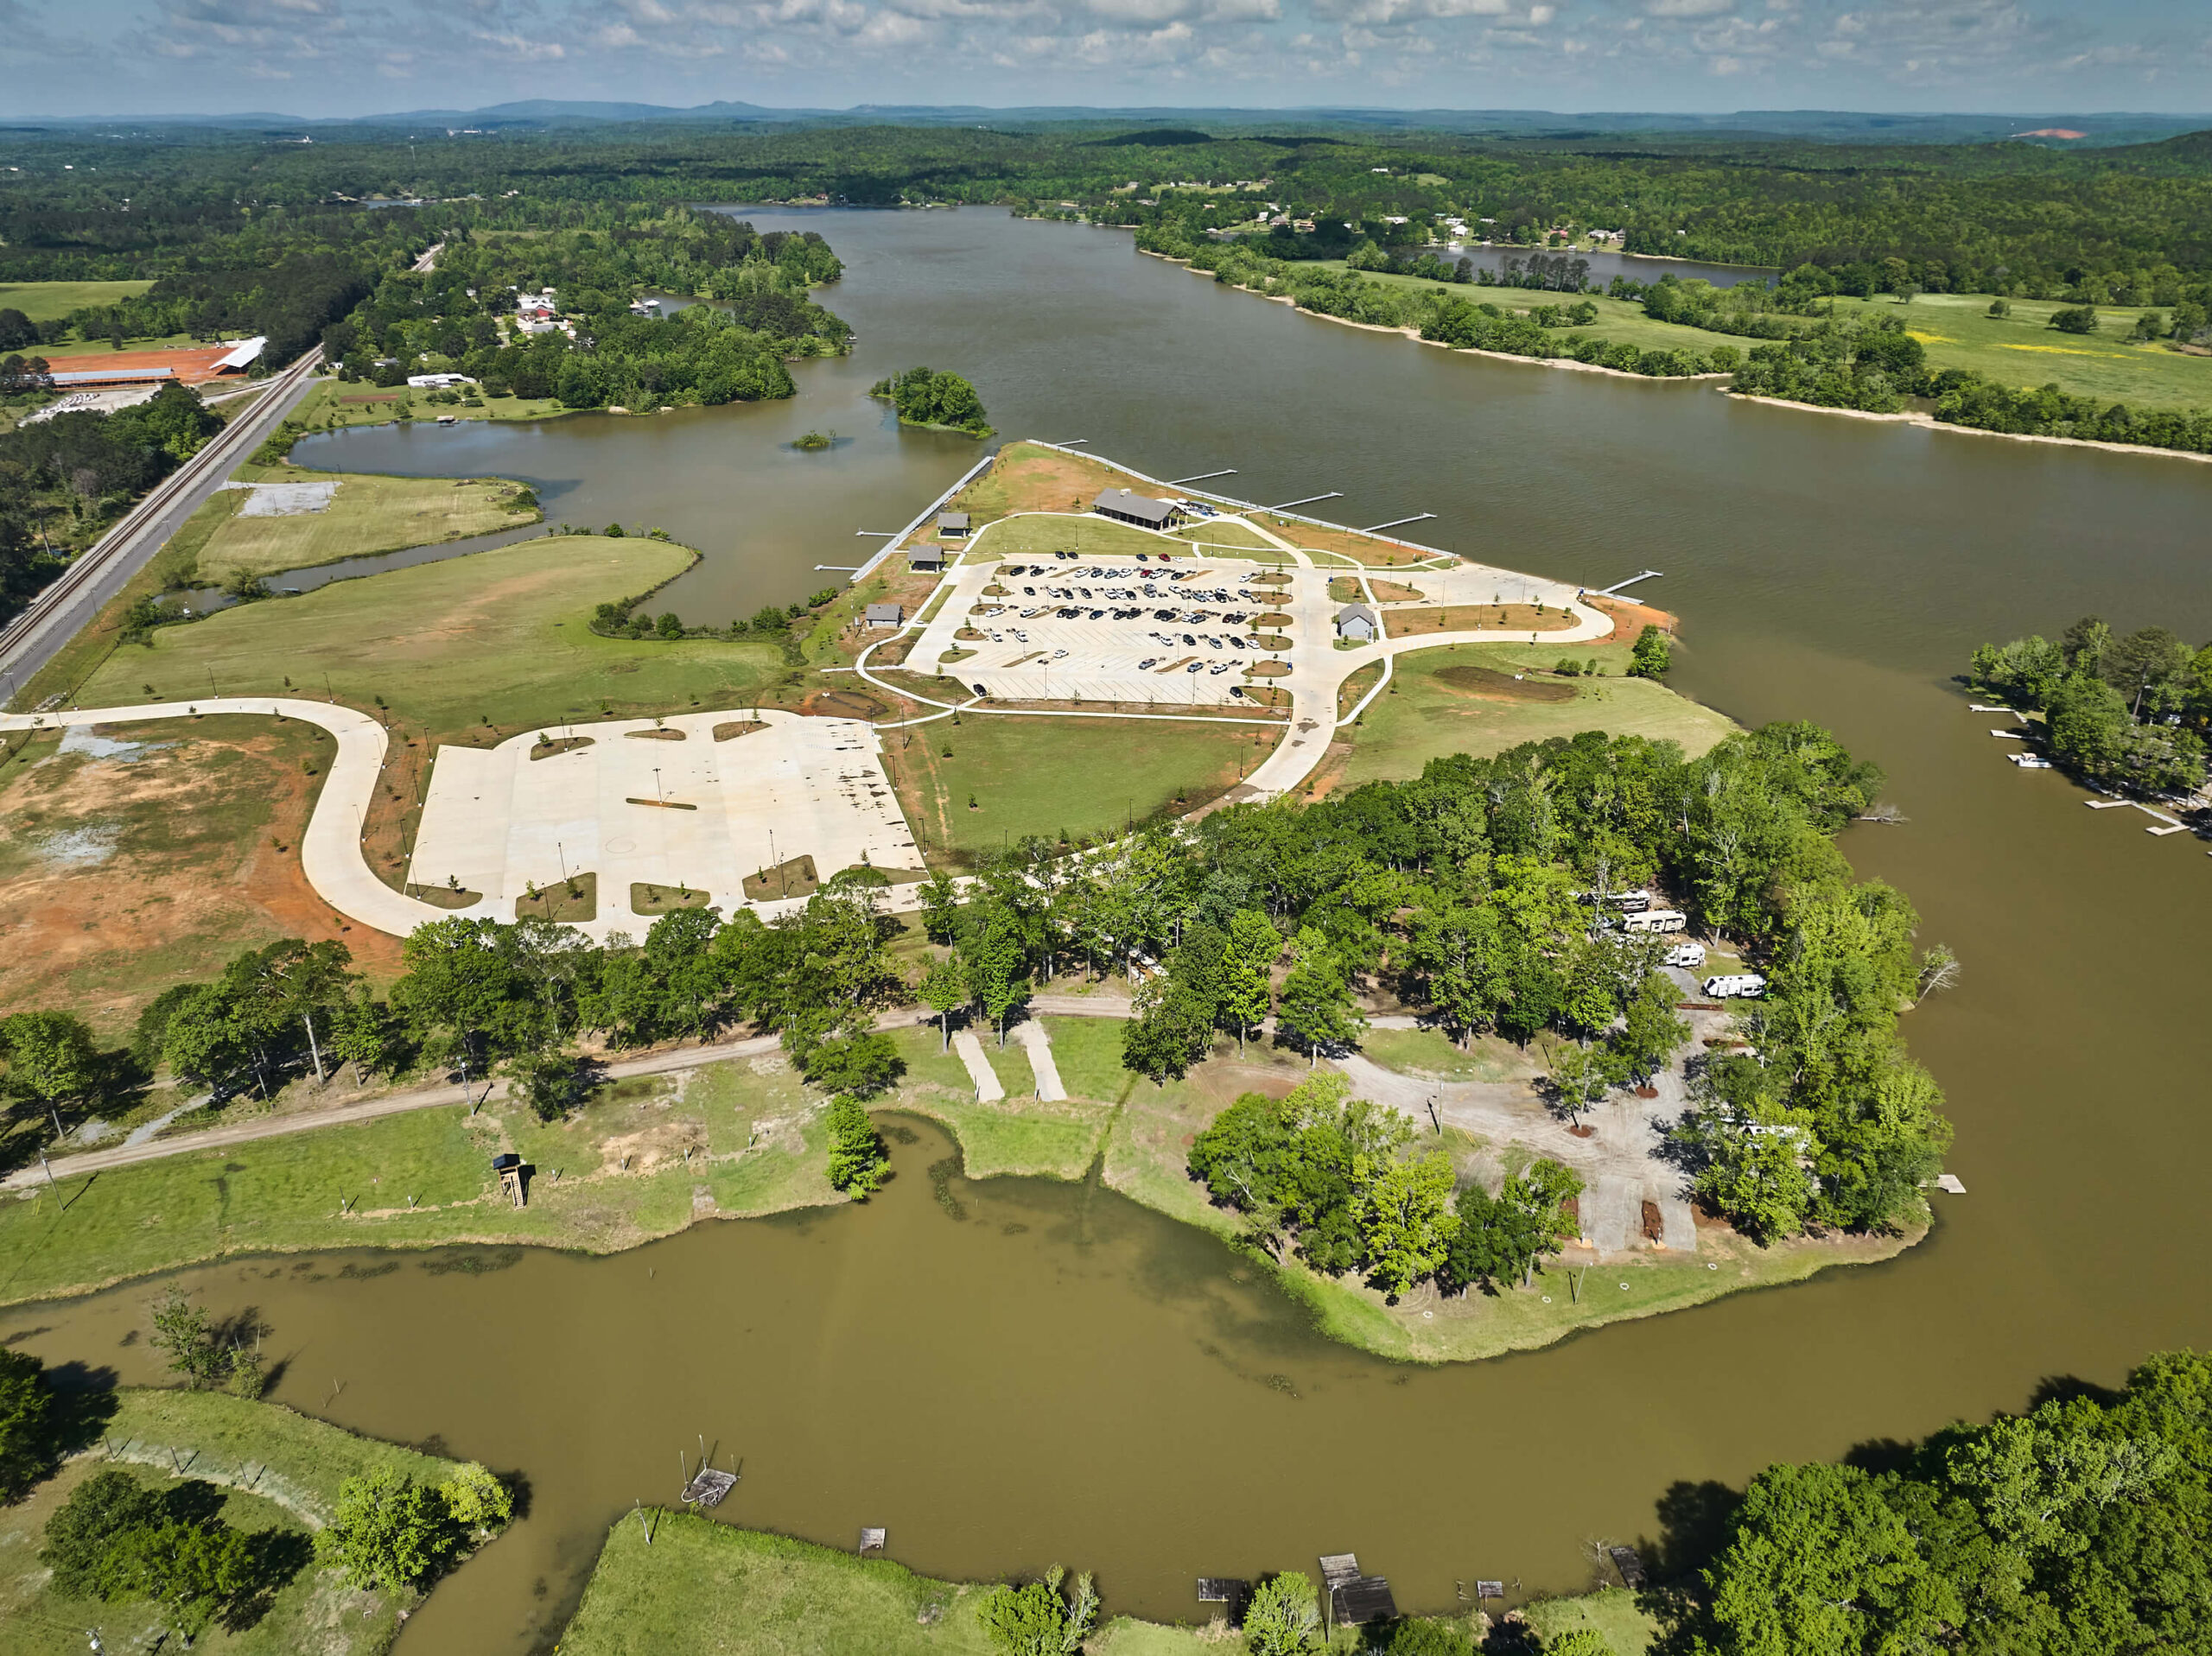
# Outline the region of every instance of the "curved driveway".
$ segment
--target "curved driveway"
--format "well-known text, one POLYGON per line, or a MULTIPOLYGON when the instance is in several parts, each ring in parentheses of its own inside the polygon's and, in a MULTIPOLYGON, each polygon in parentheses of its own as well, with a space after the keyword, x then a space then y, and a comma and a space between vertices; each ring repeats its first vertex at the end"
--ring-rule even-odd
POLYGON ((112 724, 202 715, 238 714, 296 720, 321 727, 336 739, 337 748, 301 842, 302 870, 315 891, 342 915, 372 929, 404 937, 424 922, 445 917, 447 910, 397 892, 375 876, 361 854, 360 836, 387 751, 387 733, 378 720, 347 707, 302 699, 219 697, 190 703, 162 702, 111 707, 0 715, 0 733, 112 724))

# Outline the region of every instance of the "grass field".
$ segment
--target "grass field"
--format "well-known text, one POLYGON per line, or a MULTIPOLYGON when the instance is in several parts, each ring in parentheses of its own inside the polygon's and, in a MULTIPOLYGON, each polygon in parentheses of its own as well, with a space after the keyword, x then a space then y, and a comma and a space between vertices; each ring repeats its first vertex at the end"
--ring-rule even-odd
MULTIPOLYGON (((228 716, 136 725, 63 754, 56 734, 17 740, 0 771, 0 923, 10 946, 0 956, 0 1013, 43 1007, 77 1012, 105 1039, 120 1040, 146 1001, 173 982, 206 980, 242 949, 285 937, 340 938, 342 923, 303 879, 296 847, 334 743, 318 728, 228 716)), ((397 968, 397 941, 359 929, 345 936, 359 967, 383 974, 397 968)))
POLYGON ((1397 657, 1391 687, 1369 705, 1360 727, 1338 733, 1352 746, 1341 773, 1342 786, 1416 777, 1428 759, 1462 752, 1485 757, 1517 744, 1594 729, 1678 741, 1692 756, 1704 752, 1734 728, 1726 718, 1650 681, 1622 676, 1629 651, 1619 644, 1468 644, 1397 657), (1511 674, 1549 665, 1562 657, 1599 660, 1608 676, 1568 679, 1531 678, 1523 682, 1535 691, 1573 688, 1574 694, 1565 700, 1524 700, 1511 674))
POLYGON ((1636 1596, 1624 1588, 1610 1587, 1579 1596, 1537 1601, 1524 1608, 1525 1619, 1548 1646, 1573 1631, 1586 1628, 1599 1633, 1616 1656, 1645 1656, 1662 1631, 1657 1621, 1638 1605, 1636 1596))
POLYGON ((1085 556, 1131 559, 1140 551, 1155 559, 1171 552, 1186 559, 1192 555, 1190 549, 1134 527, 1092 514, 1028 515, 999 520, 979 530, 969 542, 971 553, 984 558, 1051 558, 1057 551, 1070 550, 1085 556))
POLYGON ((426 727, 435 741, 467 738, 487 746, 498 737, 609 708, 618 715, 748 704, 763 698, 783 669, 780 654, 769 644, 613 639, 593 635, 585 625, 595 603, 648 592, 684 570, 696 556, 688 549, 642 537, 552 536, 328 586, 303 595, 237 607, 194 623, 157 630, 149 646, 124 645, 78 693, 80 703, 139 701, 149 682, 159 695, 189 696, 209 686, 225 695, 265 695, 328 686, 340 701, 364 709, 386 705, 401 723, 426 727))
POLYGON ((0 1656, 60 1656, 85 1650, 85 1628, 99 1626, 110 1650, 168 1648, 164 1621, 143 1602, 76 1602, 54 1594, 36 1555, 46 1521, 79 1484, 101 1469, 119 1469, 156 1492, 176 1488, 190 1479, 224 1491, 219 1517, 248 1534, 276 1532, 301 1559, 299 1570, 248 1628, 213 1627, 194 1647, 213 1656, 369 1656, 387 1648, 397 1632, 403 1600, 349 1588, 336 1570, 318 1567, 308 1555, 310 1533, 326 1520, 343 1479, 387 1464, 427 1483, 450 1476, 454 1462, 353 1435, 282 1408, 212 1393, 125 1389, 114 1394, 115 1413, 103 1431, 108 1446, 70 1462, 23 1501, 0 1512, 0 1656))
POLYGON ((1904 307, 1886 295, 1866 301, 1837 299, 1836 315, 1898 315, 1923 346, 1931 366, 1968 368, 2001 384, 2031 388, 2055 382, 2067 392, 2142 409, 2212 408, 2212 358, 2171 352, 2164 343, 2130 342, 2139 309, 2101 307, 2099 331, 2088 336, 2059 333, 2048 325, 2061 302, 2013 300, 2009 318, 1990 318, 1986 295, 1923 295, 1904 307))
MULTIPOLYGON (((2141 308, 2100 307, 2101 327, 2088 337, 2060 333, 2049 327, 2050 318, 2065 301, 2012 300, 2010 318, 1990 318, 1988 295, 1923 295, 1903 307, 1891 295, 1834 301, 1836 317, 1899 315, 1924 346, 1930 366, 1968 368, 2003 384, 2027 387, 2056 383, 2066 392, 2145 409, 2212 407, 2212 358, 2170 351, 2163 343, 2134 344, 2128 339, 2141 308)), ((1702 354, 1725 344, 1745 352, 1762 341, 1649 319, 1640 303, 1586 295, 1600 313, 1597 323, 1580 329, 1560 329, 1656 350, 1682 349, 1702 354)), ((1451 287, 1450 292, 1523 314, 1540 303, 1572 303, 1579 297, 1501 288, 1451 287)), ((1431 289, 1439 284, 1410 277, 1367 272, 1369 279, 1399 287, 1431 289)))
POLYGON ((1199 805, 1231 788, 1270 751, 1279 732, 1247 724, 1087 718, 1058 719, 969 713, 957 726, 947 720, 887 739, 884 759, 903 807, 933 862, 946 857, 963 865, 984 850, 1032 834, 1078 839, 1121 829, 1125 822, 1199 805))
POLYGON ((284 516, 249 517, 238 510, 245 491, 222 490, 200 510, 176 538, 186 539, 203 517, 210 519, 198 542, 195 560, 198 580, 220 585, 238 575, 261 575, 483 534, 534 523, 543 517, 535 505, 517 506, 522 486, 502 479, 421 479, 296 472, 287 468, 276 480, 289 483, 336 482, 337 488, 326 510, 284 516))
POLYGON ((49 282, 22 283, 0 283, 0 309, 16 308, 35 322, 58 320, 78 309, 98 305, 109 305, 144 293, 152 284, 149 280, 125 280, 122 281, 49 282))
POLYGON ((448 415, 461 420, 526 421, 555 417, 573 412, 556 398, 493 397, 482 399, 481 406, 429 403, 427 390, 400 387, 383 388, 364 382, 321 381, 289 416, 289 419, 314 429, 337 429, 396 422, 404 408, 414 420, 425 421, 448 415))

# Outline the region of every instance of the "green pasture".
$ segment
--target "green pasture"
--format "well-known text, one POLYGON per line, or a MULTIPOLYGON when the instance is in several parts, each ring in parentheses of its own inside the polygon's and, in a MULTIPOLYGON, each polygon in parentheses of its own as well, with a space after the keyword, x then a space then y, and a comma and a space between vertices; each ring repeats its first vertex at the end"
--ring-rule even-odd
POLYGON ((338 485, 327 509, 282 516, 248 516, 238 510, 246 491, 222 490, 202 507, 180 534, 188 536, 203 516, 213 519, 197 549, 197 578, 218 585, 244 575, 259 576, 498 531, 537 522, 543 515, 535 506, 516 507, 523 486, 497 479, 446 479, 322 473, 287 470, 265 480, 285 483, 334 482, 338 485))
POLYGON ((185 698, 201 694, 251 696, 325 690, 357 708, 387 707, 401 722, 426 726, 438 740, 466 737, 481 743, 569 720, 744 706, 771 695, 784 669, 779 650, 766 643, 611 639, 591 633, 587 624, 595 604, 649 593, 686 569, 696 555, 683 547, 645 537, 551 536, 328 586, 306 594, 238 606, 188 625, 158 628, 149 644, 120 645, 77 694, 82 705, 141 701, 150 682, 157 696, 185 698))
POLYGON ((18 309, 34 322, 56 320, 82 308, 113 304, 144 293, 153 283, 149 280, 62 281, 0 284, 0 309, 18 309))

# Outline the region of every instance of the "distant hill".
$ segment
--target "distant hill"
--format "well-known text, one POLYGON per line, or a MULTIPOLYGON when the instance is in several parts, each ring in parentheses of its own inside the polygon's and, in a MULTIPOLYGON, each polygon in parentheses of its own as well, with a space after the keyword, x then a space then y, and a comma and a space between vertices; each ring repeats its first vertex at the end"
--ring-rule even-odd
POLYGON ((540 98, 514 101, 471 110, 424 109, 357 117, 308 118, 261 111, 214 116, 109 116, 18 119, 8 130, 180 127, 250 131, 436 129, 499 130, 661 125, 855 125, 985 126, 997 130, 1090 129, 1086 141, 1103 145, 1173 146, 1292 131, 1409 134, 1425 131, 1522 140, 1575 141, 1610 136, 1782 137, 1835 143, 1943 144, 2023 141, 2069 147, 2152 146, 2202 137, 2212 115, 2025 113, 2002 115, 1789 111, 1679 113, 1326 107, 1262 109, 859 105, 845 109, 776 108, 728 99, 682 108, 642 103, 540 98))

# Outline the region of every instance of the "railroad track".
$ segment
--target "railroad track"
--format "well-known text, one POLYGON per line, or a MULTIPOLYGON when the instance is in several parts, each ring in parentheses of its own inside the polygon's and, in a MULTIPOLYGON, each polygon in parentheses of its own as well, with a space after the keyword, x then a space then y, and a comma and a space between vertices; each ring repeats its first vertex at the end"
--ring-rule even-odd
POLYGON ((255 405, 226 425, 205 447, 152 490, 92 547, 74 560, 0 636, 0 676, 4 676, 4 706, 11 703, 25 682, 87 624, 175 530, 282 420, 321 364, 321 348, 316 346, 275 377, 255 405))

